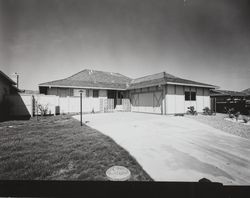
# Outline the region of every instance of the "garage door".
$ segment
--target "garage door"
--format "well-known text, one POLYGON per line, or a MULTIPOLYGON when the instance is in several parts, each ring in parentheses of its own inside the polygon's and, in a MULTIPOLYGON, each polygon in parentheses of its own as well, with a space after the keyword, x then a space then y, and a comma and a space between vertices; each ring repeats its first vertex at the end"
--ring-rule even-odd
POLYGON ((162 92, 147 92, 145 93, 136 93, 132 94, 131 103, 131 110, 135 112, 139 112, 152 113, 161 114, 162 109, 161 104, 162 106, 162 92))

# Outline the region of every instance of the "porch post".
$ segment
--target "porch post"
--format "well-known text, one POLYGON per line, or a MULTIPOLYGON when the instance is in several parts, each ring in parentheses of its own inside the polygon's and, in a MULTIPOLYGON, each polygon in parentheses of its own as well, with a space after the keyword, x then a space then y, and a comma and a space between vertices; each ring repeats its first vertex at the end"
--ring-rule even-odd
POLYGON ((118 90, 116 90, 116 94, 115 103, 115 107, 116 107, 118 99, 118 90))
POLYGON ((215 111, 215 115, 216 113, 216 96, 214 99, 215 111))
POLYGON ((166 85, 164 85, 163 88, 163 97, 164 109, 164 113, 162 114, 166 115, 166 85))

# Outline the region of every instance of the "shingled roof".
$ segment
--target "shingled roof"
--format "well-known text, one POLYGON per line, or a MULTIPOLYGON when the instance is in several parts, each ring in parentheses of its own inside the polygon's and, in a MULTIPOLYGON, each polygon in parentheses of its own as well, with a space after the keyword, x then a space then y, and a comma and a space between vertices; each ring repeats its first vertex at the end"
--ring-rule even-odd
POLYGON ((250 88, 246 89, 240 92, 244 93, 249 96, 250 94, 250 88))
POLYGON ((167 73, 163 72, 134 79, 125 76, 118 73, 98 71, 86 69, 76 74, 64 79, 39 84, 39 86, 62 87, 70 87, 91 88, 108 89, 127 90, 141 88, 145 87, 156 86, 166 84, 175 84, 191 86, 205 87, 212 88, 216 88, 216 86, 180 78, 167 73))
POLYGON ((72 87, 91 88, 108 89, 112 89, 125 90, 131 80, 131 79, 125 76, 118 73, 100 71, 85 69, 67 78, 59 80, 43 83, 38 85, 41 86, 62 87, 72 87))
POLYGON ((210 96, 221 96, 236 97, 242 97, 246 96, 246 94, 242 92, 233 91, 227 90, 211 90, 210 92, 210 96))
POLYGON ((5 80, 12 85, 16 85, 16 81, 15 83, 13 80, 0 70, 0 77, 1 77, 5 80))
POLYGON ((191 86, 195 86, 212 88, 216 88, 216 86, 208 84, 198 82, 180 78, 172 75, 165 72, 161 72, 156 74, 150 75, 132 80, 128 88, 129 89, 134 89, 152 86, 155 86, 165 84, 175 84, 191 86))

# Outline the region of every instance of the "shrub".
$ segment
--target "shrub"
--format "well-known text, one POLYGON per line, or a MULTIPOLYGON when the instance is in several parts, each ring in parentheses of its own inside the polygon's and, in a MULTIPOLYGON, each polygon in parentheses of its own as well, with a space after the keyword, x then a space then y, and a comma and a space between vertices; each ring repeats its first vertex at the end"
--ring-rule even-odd
POLYGON ((48 104, 43 106, 44 105, 38 104, 37 107, 40 112, 42 116, 44 116, 48 114, 48 104))
POLYGON ((192 106, 188 107, 187 115, 188 114, 193 115, 197 115, 197 113, 194 108, 194 106, 192 106))
POLYGON ((240 114, 240 112, 236 112, 234 115, 234 116, 236 119, 236 121, 238 121, 240 114))
POLYGON ((210 107, 205 107, 203 110, 203 115, 212 115, 212 111, 208 108, 210 107))
POLYGON ((230 118, 234 118, 235 117, 234 112, 235 112, 234 108, 229 108, 225 107, 225 111, 226 111, 229 117, 230 118))

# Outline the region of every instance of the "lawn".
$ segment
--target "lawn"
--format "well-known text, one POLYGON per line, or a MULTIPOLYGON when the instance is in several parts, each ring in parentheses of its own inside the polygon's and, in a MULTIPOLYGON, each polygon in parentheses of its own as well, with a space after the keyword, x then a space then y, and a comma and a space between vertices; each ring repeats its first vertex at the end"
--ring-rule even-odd
POLYGON ((27 121, 9 121, 0 123, 0 180, 8 179, 23 180, 23 179, 46 180, 107 180, 105 173, 107 169, 114 165, 121 165, 127 167, 131 172, 131 181, 148 181, 152 180, 149 176, 129 153, 117 144, 110 138, 95 130, 85 125, 81 127, 79 123, 69 115, 59 115, 61 116, 40 117, 38 121, 34 117, 27 121))
POLYGON ((245 138, 250 139, 250 125, 245 125, 238 123, 231 122, 224 119, 224 118, 228 118, 228 114, 216 113, 217 114, 212 116, 199 114, 196 116, 187 115, 189 116, 187 117, 194 119, 198 121, 209 125, 213 127, 221 130, 228 133, 239 136, 245 138))

